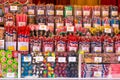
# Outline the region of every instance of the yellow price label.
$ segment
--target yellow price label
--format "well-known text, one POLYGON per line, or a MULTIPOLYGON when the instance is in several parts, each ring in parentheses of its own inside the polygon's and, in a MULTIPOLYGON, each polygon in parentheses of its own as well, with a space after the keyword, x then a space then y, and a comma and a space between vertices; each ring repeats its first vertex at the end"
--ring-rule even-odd
POLYGON ((15 50, 14 46, 8 46, 8 50, 14 51, 15 50))
POLYGON ((27 46, 21 46, 20 49, 22 51, 27 51, 28 50, 27 46))

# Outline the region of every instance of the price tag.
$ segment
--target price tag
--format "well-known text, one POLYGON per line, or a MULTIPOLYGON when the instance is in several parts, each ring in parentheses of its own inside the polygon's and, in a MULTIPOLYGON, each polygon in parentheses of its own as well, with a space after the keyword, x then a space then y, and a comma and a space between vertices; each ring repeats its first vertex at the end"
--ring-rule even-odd
POLYGON ((102 14, 104 16, 108 16, 109 14, 109 12, 107 11, 103 11, 102 14))
POLYGON ((94 47, 94 51, 97 52, 101 52, 101 47, 94 47))
POLYGON ((69 47, 70 52, 71 51, 75 51, 76 52, 77 51, 77 47, 69 47))
POLYGON ((62 23, 56 23, 57 28, 60 28, 64 26, 64 24, 62 23))
POLYGON ((119 25, 117 24, 113 24, 111 25, 115 28, 119 28, 119 25))
POLYGON ((16 11, 18 7, 16 6, 10 6, 10 10, 13 11, 11 10, 16 11))
POLYGON ((100 11, 94 11, 94 15, 99 16, 100 16, 100 11))
POLYGON ((120 47, 118 47, 118 52, 120 52, 120 47))
POLYGON ((69 57, 68 61, 69 59, 69 62, 76 62, 76 57, 69 57))
POLYGON ((28 14, 30 15, 34 15, 34 10, 30 9, 29 11, 28 9, 28 14))
POLYGON ((101 25, 99 24, 94 24, 94 27, 99 27, 101 25))
POLYGON ((87 24, 89 23, 85 24, 84 25, 85 28, 90 28, 91 26, 91 24, 87 24))
POLYGON ((78 16, 82 15, 82 11, 76 11, 76 15, 78 16))
POLYGON ((32 60, 33 59, 29 56, 24 56, 24 62, 31 62, 32 60))
POLYGON ((48 26, 50 26, 54 27, 54 23, 48 23, 48 26))
POLYGON ((67 10, 66 13, 67 16, 71 16, 72 15, 72 11, 71 10, 67 10))
POLYGON ((14 78, 15 77, 15 73, 7 73, 7 78, 14 78))
POLYGON ((29 47, 29 43, 27 42, 18 42, 18 50, 21 51, 28 51, 29 47))
POLYGON ((118 56, 118 61, 120 61, 120 56, 118 56))
POLYGON ((35 57, 36 61, 37 62, 42 62, 44 60, 43 56, 37 56, 35 57))
POLYGON ((6 50, 15 51, 16 49, 16 42, 6 42, 6 50))
POLYGON ((54 10, 48 10, 48 15, 54 15, 54 10))
POLYGON ((14 22, 12 21, 8 21, 4 24, 6 24, 6 26, 12 26, 14 22))
POLYGON ((21 26, 25 26, 27 24, 24 22, 18 22, 18 25, 21 26))
POLYGON ((72 23, 65 23, 65 26, 72 27, 72 23))
POLYGON ((57 51, 61 52, 62 50, 62 52, 65 51, 65 47, 58 46, 57 51))
POLYGON ((101 71, 95 71, 94 73, 94 77, 101 77, 102 73, 101 71))
POLYGON ((45 25, 40 25, 39 28, 39 30, 47 30, 47 26, 45 25))
POLYGON ((74 27, 70 26, 72 27, 67 26, 67 31, 74 32, 74 27))
POLYGON ((106 52, 113 52, 113 47, 106 47, 106 52))
POLYGON ((56 15, 63 15, 63 10, 57 10, 56 13, 56 15))
POLYGON ((38 46, 33 46, 33 51, 40 51, 40 47, 38 46))
POLYGON ((105 33, 111 33, 112 32, 111 28, 105 28, 105 33))
POLYGON ((63 61, 63 63, 66 62, 66 57, 58 57, 58 62, 62 63, 63 61))
POLYGON ((52 47, 45 47, 45 52, 52 52, 52 47))
POLYGON ((101 63, 102 61, 102 57, 95 57, 94 60, 95 63, 101 63))
POLYGON ((75 24, 76 27, 82 27, 82 24, 75 24))
POLYGON ((0 49, 4 49, 4 40, 0 40, 0 49))
POLYGON ((49 62, 55 62, 55 57, 48 57, 47 60, 49 62))
POLYGON ((82 51, 87 52, 89 52, 89 47, 82 47, 82 51))
POLYGON ((89 16, 90 15, 90 11, 83 11, 83 15, 85 16, 89 16))
POLYGON ((44 10, 38 10, 37 13, 39 15, 44 15, 44 10))
POLYGON ((112 11, 112 16, 117 16, 118 15, 118 11, 112 11))

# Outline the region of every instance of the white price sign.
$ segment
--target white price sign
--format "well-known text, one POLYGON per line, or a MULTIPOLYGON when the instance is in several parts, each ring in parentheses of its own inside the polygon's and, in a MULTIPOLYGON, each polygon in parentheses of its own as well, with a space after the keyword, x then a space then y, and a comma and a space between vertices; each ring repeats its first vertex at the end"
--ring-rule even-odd
POLYGON ((29 16, 30 15, 34 15, 34 11, 35 10, 31 9, 29 10, 28 11, 29 16))
POLYGON ((118 56, 118 61, 120 61, 120 56, 118 56))
POLYGON ((85 24, 84 25, 85 28, 90 28, 91 26, 91 24, 87 23, 85 24))
POLYGON ((76 62, 76 57, 70 57, 68 58, 69 62, 76 62))
POLYGON ((47 60, 49 62, 55 62, 55 57, 48 57, 47 60))
POLYGON ((45 52, 48 52, 46 51, 51 52, 52 52, 52 47, 45 47, 45 52))
POLYGON ((39 28, 39 30, 47 30, 47 26, 45 25, 40 25, 39 28))
POLYGON ((69 27, 71 26, 67 26, 67 31, 74 32, 74 27, 73 26, 69 27))
POLYGON ((103 11, 102 14, 104 16, 108 16, 109 12, 107 11, 103 11))
POLYGON ((67 10, 66 13, 66 15, 70 15, 68 16, 72 15, 72 11, 67 10))
POLYGON ((11 10, 16 11, 18 7, 16 6, 10 6, 10 10, 13 11, 11 10))
POLYGON ((40 47, 38 46, 33 46, 33 51, 40 51, 40 47))
POLYGON ((58 57, 58 62, 62 63, 63 61, 63 63, 66 62, 66 57, 58 57))
POLYGON ((111 25, 115 28, 119 28, 119 25, 117 24, 113 24, 111 25))
POLYGON ((56 15, 63 15, 63 10, 57 10, 56 13, 56 15))
POLYGON ((101 52, 101 47, 94 47, 94 51, 97 52, 101 52))
POLYGON ((113 47, 106 47, 106 52, 113 52, 113 47))
POLYGON ((89 47, 82 47, 82 51, 87 52, 89 52, 89 47))
POLYGON ((57 51, 65 51, 65 47, 62 47, 58 46, 57 51))
POLYGON ((39 15, 43 15, 44 14, 44 10, 38 10, 37 13, 39 15))
POLYGON ((83 15, 85 16, 89 16, 90 15, 90 11, 83 11, 83 15))
POLYGON ((77 47, 69 47, 70 52, 71 51, 75 51, 76 52, 77 51, 77 47))
POLYGON ((94 11, 94 15, 99 16, 100 16, 100 11, 94 11))
POLYGON ((112 32, 111 28, 105 28, 105 33, 111 33, 112 32))
POLYGON ((95 57, 94 60, 95 63, 101 63, 102 61, 102 57, 95 57))
POLYGON ((100 71, 95 71, 94 73, 94 77, 101 77, 102 76, 102 72, 100 71))
POLYGON ((27 24, 24 22, 18 22, 18 26, 25 26, 27 24))
POLYGON ((118 15, 118 11, 112 11, 112 16, 117 16, 118 15))
POLYGON ((7 73, 7 78, 14 78, 15 77, 15 73, 7 73))
POLYGON ((32 58, 29 56, 24 56, 24 62, 31 62, 32 58))
POLYGON ((42 62, 44 58, 42 57, 44 56, 36 56, 35 60, 36 58, 36 62, 42 62))

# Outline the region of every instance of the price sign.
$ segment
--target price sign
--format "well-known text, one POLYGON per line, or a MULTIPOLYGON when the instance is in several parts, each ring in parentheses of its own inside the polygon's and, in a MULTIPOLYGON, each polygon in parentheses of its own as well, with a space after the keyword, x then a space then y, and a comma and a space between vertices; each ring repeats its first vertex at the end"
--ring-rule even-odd
POLYGON ((102 73, 101 71, 95 71, 94 73, 94 77, 101 77, 102 73))
POLYGON ((36 56, 35 60, 36 58, 36 62, 42 62, 44 58, 42 57, 44 56, 36 56))
POLYGON ((10 6, 10 10, 13 11, 11 10, 16 11, 18 7, 16 6, 10 6))
POLYGON ((66 62, 66 57, 58 57, 58 62, 62 63, 63 61, 63 63, 66 62))
POLYGON ((68 58, 69 62, 76 62, 76 57, 70 57, 68 58))
POLYGON ((24 56, 24 62, 31 62, 32 58, 29 56, 24 56))
POLYGON ((72 27, 68 26, 67 27, 67 31, 74 32, 74 27, 70 26, 72 27))
POLYGON ((7 73, 7 78, 14 78, 15 77, 15 73, 7 73))
POLYGON ((95 57, 94 60, 95 63, 101 63, 102 61, 102 57, 95 57))
POLYGON ((55 57, 48 57, 47 60, 49 62, 55 62, 55 57))

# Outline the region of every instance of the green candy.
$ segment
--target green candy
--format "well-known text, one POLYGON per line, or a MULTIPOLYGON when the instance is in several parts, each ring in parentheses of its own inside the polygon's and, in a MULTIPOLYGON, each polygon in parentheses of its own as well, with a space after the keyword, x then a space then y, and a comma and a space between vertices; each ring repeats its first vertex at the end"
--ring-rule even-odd
POLYGON ((17 64, 18 64, 18 58, 14 58, 13 62, 17 64))
POLYGON ((67 13, 67 11, 71 11, 72 13, 72 6, 65 6, 65 13, 64 16, 66 17, 71 15, 67 13))
POLYGON ((0 57, 1 57, 5 56, 6 52, 4 50, 0 50, 0 57))
POLYGON ((54 76, 56 75, 52 74, 52 78, 56 77, 54 76))
POLYGON ((16 71, 18 69, 18 65, 15 63, 13 63, 12 65, 12 69, 13 67, 16 71))
POLYGON ((7 72, 14 72, 15 71, 14 68, 10 67, 8 67, 7 70, 7 72))
POLYGON ((8 63, 2 63, 2 69, 6 69, 8 67, 7 64, 8 63))
POLYGON ((46 74, 47 74, 47 71, 45 69, 43 73, 46 74))
POLYGON ((12 65, 13 64, 13 60, 12 59, 8 59, 7 63, 8 65, 12 65))
POLYGON ((6 54, 7 58, 10 58, 8 59, 12 58, 12 52, 10 51, 6 51, 6 54))
POLYGON ((6 57, 2 57, 1 59, 1 63, 5 63, 7 60, 7 58, 6 57))

